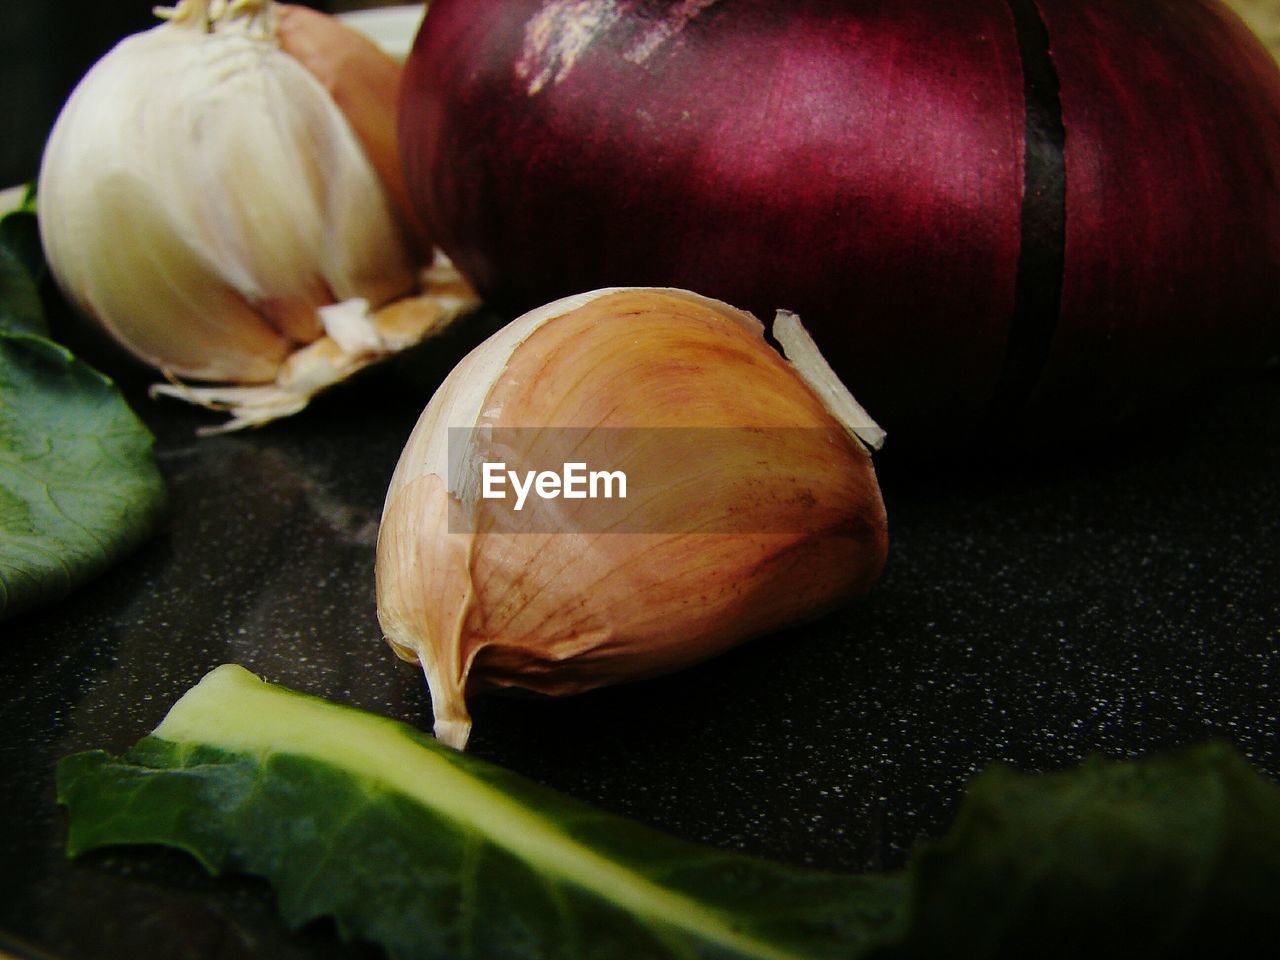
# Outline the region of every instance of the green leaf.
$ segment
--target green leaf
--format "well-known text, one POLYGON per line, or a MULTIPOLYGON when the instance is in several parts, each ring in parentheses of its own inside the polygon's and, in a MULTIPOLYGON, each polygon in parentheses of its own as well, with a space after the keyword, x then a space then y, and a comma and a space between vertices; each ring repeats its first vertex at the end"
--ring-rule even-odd
POLYGON ((39 289, 47 271, 39 234, 34 187, 28 185, 18 205, 0 215, 0 331, 23 332, 47 335, 48 331, 39 289))
POLYGON ((34 195, 30 195, 21 206, 0 217, 0 245, 12 251, 31 277, 38 283, 43 280, 48 270, 42 248, 34 199, 34 195))
POLYGON ((48 330, 39 291, 39 283, 45 268, 40 248, 35 215, 23 209, 0 218, 0 332, 22 332, 46 335, 48 330))
POLYGON ((1256 957, 1259 944, 1274 942, 1280 907, 1280 787, 1260 775, 1235 749, 1223 744, 1207 744, 1169 755, 1122 763, 1093 757, 1076 770, 1049 775, 1027 775, 999 765, 988 769, 972 782, 950 834, 915 857, 904 933, 893 956, 1002 957, 1256 957))
POLYGON ((262 683, 240 667, 224 666, 210 674, 174 707, 162 725, 119 760, 97 752, 68 757, 58 768, 59 800, 70 808, 70 853, 116 843, 165 843, 190 852, 213 872, 242 871, 266 876, 276 888, 281 914, 292 927, 331 913, 344 934, 381 944, 392 958, 556 958, 560 957, 785 958, 846 956, 891 920, 902 891, 896 877, 867 879, 791 868, 684 842, 588 807, 485 763, 452 751, 409 727, 262 683))
POLYGON ((163 511, 166 489, 152 456, 152 436, 138 420, 111 381, 58 346, 35 335, 0 333, 0 619, 68 593, 130 552, 150 533, 163 511))
POLYGON ((69 854, 117 843, 162 843, 188 851, 212 871, 260 873, 273 883, 285 921, 295 926, 331 913, 344 936, 374 941, 395 958, 720 957, 969 958, 1253 956, 1254 943, 1269 942, 1280 905, 1280 791, 1229 747, 1210 745, 1131 763, 1092 760, 1073 772, 1034 776, 995 766, 974 780, 948 837, 921 850, 906 875, 856 877, 786 867, 687 843, 588 807, 439 744, 409 727, 265 684, 240 667, 214 670, 174 707, 160 726, 120 759, 95 751, 65 758, 58 769, 59 801, 69 807, 69 854))

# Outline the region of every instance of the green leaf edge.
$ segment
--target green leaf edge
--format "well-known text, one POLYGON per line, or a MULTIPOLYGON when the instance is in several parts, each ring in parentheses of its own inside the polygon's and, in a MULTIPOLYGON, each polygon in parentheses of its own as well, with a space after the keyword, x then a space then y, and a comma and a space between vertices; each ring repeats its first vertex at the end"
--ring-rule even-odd
POLYGON ((0 332, 30 333, 47 337, 50 332, 39 290, 47 268, 39 244, 34 186, 29 184, 18 206, 6 211, 0 211, 0 332), (17 309, 4 297, 16 294, 21 302, 17 309), (23 235, 24 228, 31 236, 23 235))
MULTIPOLYGON (((122 532, 110 551, 105 551, 100 562, 84 566, 66 578, 61 587, 39 595, 27 595, 20 601, 13 600, 6 585, 0 580, 0 622, 28 613, 64 597, 98 577, 134 551, 154 533, 168 509, 168 489, 152 454, 147 461, 148 466, 138 478, 149 487, 149 495, 135 516, 135 522, 122 532)), ((87 381, 97 388, 110 392, 121 413, 129 418, 138 432, 139 440, 151 449, 155 440, 154 434, 130 407, 112 378, 77 357, 67 348, 43 335, 19 330, 0 330, 0 341, 30 352, 40 359, 87 381)))
MULTIPOLYGON (((1172 931, 1125 930, 1111 946, 1141 956, 1192 955, 1153 946, 1176 944, 1180 938, 1199 946, 1207 930, 1218 937, 1210 921, 1226 915, 1243 922, 1241 929, 1222 933, 1219 943, 1252 942, 1260 930, 1269 930, 1270 906, 1280 907, 1280 787, 1262 775, 1231 745, 1213 741, 1132 761, 1092 756, 1076 769, 1050 774, 1025 774, 998 763, 975 776, 949 833, 940 841, 925 844, 914 854, 909 875, 867 879, 885 881, 878 935, 860 944, 848 944, 841 956, 883 959, 938 955, 995 957, 1028 955, 1015 924, 1012 940, 1003 940, 1005 917, 960 915, 942 941, 928 923, 948 889, 938 878, 957 868, 960 882, 1000 894, 1008 876, 981 863, 974 867, 964 845, 985 842, 993 825, 1020 819, 1021 807, 1048 799, 1051 823, 1061 813, 1071 820, 1075 792, 1087 803, 1106 802, 1108 792, 1134 778, 1186 785, 1201 775, 1211 788, 1243 806, 1244 815, 1229 840, 1234 849, 1225 880, 1207 916, 1176 916, 1172 931), (1009 808, 1010 795, 1027 801, 1009 808), (1260 892, 1252 889, 1259 877, 1265 885, 1260 892), (1244 905, 1231 913, 1237 900, 1244 905)), ((438 768, 485 773, 499 789, 506 783, 533 790, 551 802, 583 806, 515 775, 443 747, 421 732, 396 722, 264 683, 242 668, 224 664, 184 696, 157 729, 126 754, 123 762, 142 762, 157 745, 185 744, 199 750, 209 729, 220 729, 219 739, 226 739, 228 714, 198 692, 210 681, 235 683, 371 726, 430 756, 438 768)), ((124 839, 108 830, 93 833, 76 814, 77 795, 105 765, 121 762, 98 750, 66 757, 58 767, 58 798, 71 811, 68 856, 120 842, 167 842, 154 833, 124 839)), ((250 727, 260 726, 261 713, 242 703, 230 718, 232 743, 250 727)), ((225 866, 220 853, 171 843, 186 851, 216 874, 225 866)), ((1080 915, 1053 918, 1043 929, 1050 936, 1079 925, 1080 915)), ((1051 941, 1035 946, 1039 956, 1072 956, 1051 941)), ((808 872, 818 882, 848 882, 849 876, 808 872)), ((1039 814, 1032 810, 1014 830, 1014 837, 1030 823, 1035 829, 1039 814)), ((245 758, 259 745, 251 739, 238 744, 245 758)), ((741 954, 729 947, 724 956, 773 956, 769 952, 741 954)), ((339 930, 348 937, 352 926, 339 916, 339 930)), ((296 926, 315 914, 285 919, 296 926)), ((295 726, 306 740, 307 723, 295 726)), ((1209 867, 1224 870, 1216 855, 1209 867)))
POLYGON ((645 918, 646 927, 670 929, 703 945, 696 954, 675 949, 670 955, 798 960, 812 956, 844 956, 848 935, 824 949, 795 951, 766 933, 754 937, 730 911, 671 886, 664 886, 591 848, 560 827, 563 820, 612 821, 628 833, 625 845, 676 849, 695 860, 725 860, 724 867, 794 875, 799 883, 827 884, 859 901, 809 926, 830 926, 869 941, 869 931, 888 924, 902 895, 898 877, 863 878, 788 867, 677 840, 632 821, 612 817, 512 773, 446 747, 412 727, 353 708, 344 707, 262 681, 242 667, 228 664, 213 670, 172 708, 161 725, 118 759, 99 751, 70 755, 57 766, 58 802, 69 809, 68 856, 78 856, 94 848, 122 843, 160 843, 187 851, 211 873, 244 872, 263 875, 275 885, 283 919, 293 928, 330 912, 345 939, 356 933, 371 940, 364 917, 298 907, 290 891, 277 885, 282 872, 233 857, 228 847, 215 849, 177 840, 170 824, 132 821, 121 815, 132 801, 123 802, 107 816, 95 815, 88 797, 104 770, 123 770, 131 776, 165 772, 155 762, 192 761, 173 772, 188 775, 204 764, 265 763, 267 759, 304 758, 322 763, 410 799, 458 827, 459 833, 476 833, 541 876, 548 876, 631 916, 645 918))

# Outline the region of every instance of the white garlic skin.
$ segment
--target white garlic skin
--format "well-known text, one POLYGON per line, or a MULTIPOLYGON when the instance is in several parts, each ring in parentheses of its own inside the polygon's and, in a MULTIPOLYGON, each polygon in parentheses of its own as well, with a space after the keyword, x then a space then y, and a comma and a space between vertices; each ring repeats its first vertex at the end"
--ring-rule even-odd
MULTIPOLYGON (((429 402, 403 451, 387 494, 377 552, 378 616, 394 653, 421 664, 430 690, 438 739, 461 749, 470 734, 466 695, 483 689, 515 687, 556 695, 673 671, 867 590, 884 567, 888 523, 869 455, 852 434, 878 431, 844 389, 840 408, 854 411, 856 423, 835 416, 805 375, 790 367, 764 340, 762 324, 749 314, 685 290, 603 289, 552 303, 506 326, 459 363, 429 402), (826 427, 826 431, 791 430, 786 464, 752 462, 753 476, 726 475, 723 493, 704 503, 721 531, 725 517, 744 516, 739 533, 618 533, 568 528, 554 533, 496 532, 486 522, 450 526, 450 512, 481 509, 449 490, 449 428, 500 427, 826 427), (815 533, 766 532, 759 519, 775 509, 818 520, 815 533), (812 477, 812 506, 797 507, 795 477, 812 477), (568 383, 586 384, 580 404, 568 383)), ((658 509, 686 507, 684 496, 658 509)))
POLYGON ((267 36, 257 36, 247 23, 230 21, 206 32, 204 3, 180 5, 175 19, 121 41, 84 76, 60 113, 45 149, 39 176, 39 222, 51 273, 70 300, 145 362, 176 377, 235 383, 269 383, 291 352, 323 335, 318 307, 361 297, 376 307, 415 288, 416 258, 375 171, 342 114, 319 83, 267 36))

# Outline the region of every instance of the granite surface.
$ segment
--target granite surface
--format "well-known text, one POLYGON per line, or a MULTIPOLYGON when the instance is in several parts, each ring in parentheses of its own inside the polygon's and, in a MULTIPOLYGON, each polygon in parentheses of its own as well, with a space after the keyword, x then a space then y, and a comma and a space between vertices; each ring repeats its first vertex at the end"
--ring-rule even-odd
MULTIPOLYGON (((691 839, 783 860, 847 870, 883 870, 904 864, 913 844, 944 829, 968 777, 993 760, 1039 771, 1067 767, 1092 751, 1123 757, 1213 737, 1232 741, 1274 778, 1280 769, 1280 372, 1172 405, 1129 432, 1098 440, 1091 430, 1063 431, 1039 452, 974 443, 968 458, 925 463, 888 448, 878 461, 893 541, 885 577, 870 595, 822 619, 757 641, 680 675, 558 701, 490 698, 476 702, 472 751, 582 799, 691 839)), ((158 458, 171 487, 171 512, 161 531, 133 557, 66 601, 0 627, 0 952, 65 960, 362 957, 322 922, 296 934, 281 928, 265 885, 242 877, 214 881, 181 854, 155 850, 112 851, 66 861, 64 816, 54 803, 53 768, 60 756, 91 747, 122 750, 155 725, 172 702, 214 665, 236 661, 277 682, 427 727, 431 710, 419 671, 390 655, 374 618, 373 551, 382 498, 402 444, 436 381, 497 319, 483 316, 448 338, 326 397, 296 419, 252 433, 197 440, 204 413, 144 398, 147 377, 89 343, 82 352, 117 376, 158 438, 158 458)), ((9 1, 0 7, 0 88, 8 132, 0 145, 1 186, 32 176, 45 131, 72 82, 113 39, 148 22, 150 4, 84 4, 73 32, 59 5, 9 1)))
MULTIPOLYGON (((787 861, 847 870, 881 870, 903 865, 914 842, 943 830, 969 776, 994 760, 1033 770, 1062 769, 1094 751, 1121 758, 1214 737, 1236 742, 1261 769, 1280 777, 1280 377, 1275 372, 1171 409, 1103 442, 1064 436, 1049 450, 975 448, 965 457, 927 462, 886 449, 877 462, 891 521, 890 563, 873 593, 826 617, 756 641, 685 673, 563 700, 488 698, 474 702, 473 752, 582 799, 692 839, 787 861)), ((308 957, 354 955, 324 923, 290 935, 274 917, 270 892, 253 879, 211 880, 183 856, 162 851, 112 851, 66 862, 64 816, 54 803, 53 766, 62 755, 90 747, 121 751, 157 723, 172 702, 212 667, 231 660, 288 686, 429 727, 430 705, 420 672, 394 657, 381 639, 374 612, 373 552, 382 499, 401 447, 435 382, 500 319, 483 315, 384 369, 324 397, 300 417, 258 431, 204 439, 193 432, 213 417, 171 402, 145 399, 146 374, 122 367, 121 382, 158 437, 158 459, 171 487, 171 514, 155 538, 126 562, 61 604, 0 627, 0 831, 0 930, 11 951, 59 958, 308 957)), ((103 366, 119 361, 83 346, 103 366)))

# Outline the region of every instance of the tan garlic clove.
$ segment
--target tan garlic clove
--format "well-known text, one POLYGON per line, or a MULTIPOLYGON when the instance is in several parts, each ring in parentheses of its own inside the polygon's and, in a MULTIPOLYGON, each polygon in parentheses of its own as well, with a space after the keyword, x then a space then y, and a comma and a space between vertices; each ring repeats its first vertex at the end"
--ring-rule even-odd
POLYGON ((485 689, 516 687, 556 696, 676 670, 866 591, 883 569, 888 525, 870 457, 857 433, 878 444, 878 430, 830 371, 794 317, 783 315, 775 329, 806 374, 770 348, 755 317, 685 290, 607 289, 559 301, 514 321, 464 359, 433 396, 406 445, 387 495, 377 553, 378 613, 385 635, 398 656, 422 664, 432 697, 437 737, 461 749, 470 731, 466 696, 485 689), (483 463, 556 463, 567 457, 580 458, 624 475, 631 486, 625 500, 551 498, 527 513, 476 495, 483 463))

